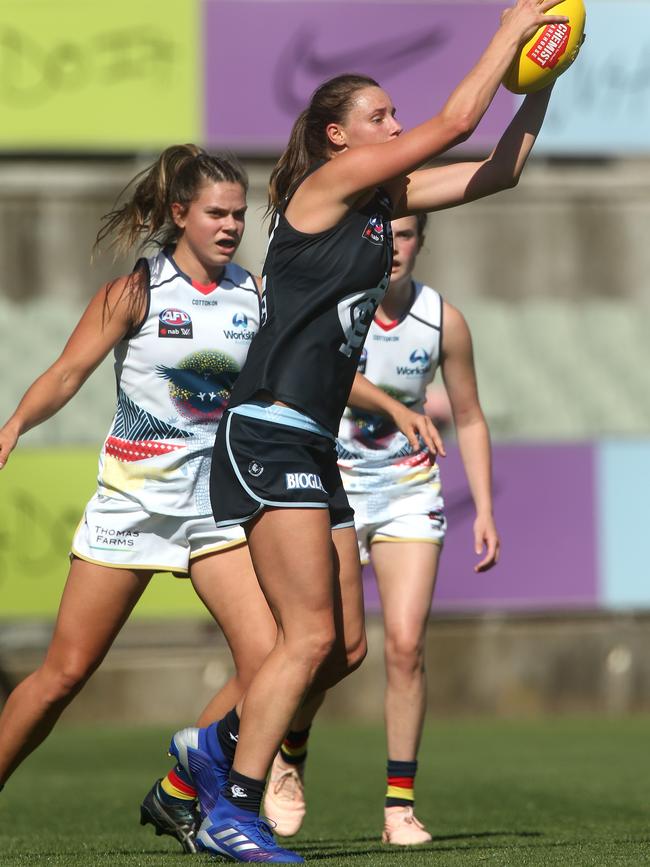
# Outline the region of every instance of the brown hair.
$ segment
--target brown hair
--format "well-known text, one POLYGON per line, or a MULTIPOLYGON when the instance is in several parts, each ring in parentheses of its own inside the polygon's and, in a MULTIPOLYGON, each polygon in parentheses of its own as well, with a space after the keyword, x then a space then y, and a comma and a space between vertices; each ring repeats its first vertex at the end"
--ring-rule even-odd
POLYGON ((125 252, 135 246, 144 246, 151 243, 161 246, 176 243, 180 231, 172 220, 171 203, 179 203, 187 208, 195 198, 204 182, 226 182, 239 183, 244 191, 248 191, 248 180, 245 170, 236 158, 230 155, 213 155, 193 144, 168 146, 153 164, 138 174, 119 195, 118 200, 135 185, 132 193, 126 202, 105 214, 95 242, 96 247, 110 236, 114 236, 110 246, 120 252, 125 252))
MULTIPOLYGON (((112 238, 109 245, 116 252, 125 253, 133 247, 141 248, 151 244, 163 247, 177 242, 180 231, 172 219, 171 206, 174 202, 188 208, 205 182, 228 182, 240 184, 244 191, 248 191, 248 178, 243 167, 235 157, 229 154, 213 155, 193 144, 171 146, 164 150, 153 164, 135 176, 118 196, 118 203, 128 191, 133 190, 126 201, 105 214, 94 245, 95 250, 108 238, 112 238)), ((144 263, 139 263, 126 281, 123 291, 129 293, 129 306, 132 322, 137 320, 147 289, 147 269, 144 263)), ((110 316, 109 295, 115 284, 111 283, 107 287, 104 314, 110 316)))
POLYGON ((327 124, 335 122, 342 123, 351 107, 354 96, 359 90, 372 86, 379 87, 378 83, 368 76, 353 74, 344 74, 328 80, 321 84, 312 95, 309 105, 298 117, 293 127, 287 147, 272 172, 269 184, 269 201, 267 213, 273 213, 292 191, 314 162, 329 158, 328 140, 325 131, 327 124))

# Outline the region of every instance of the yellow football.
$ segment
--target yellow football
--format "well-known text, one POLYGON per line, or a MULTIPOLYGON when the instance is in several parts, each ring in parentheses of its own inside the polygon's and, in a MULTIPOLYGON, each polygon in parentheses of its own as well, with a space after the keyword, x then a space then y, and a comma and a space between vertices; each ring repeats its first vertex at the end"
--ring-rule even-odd
POLYGON ((504 86, 513 93, 520 94, 533 93, 549 85, 571 65, 577 56, 582 42, 586 15, 583 0, 563 0, 548 14, 564 15, 569 18, 568 23, 553 23, 540 27, 533 37, 520 50, 503 79, 504 86))

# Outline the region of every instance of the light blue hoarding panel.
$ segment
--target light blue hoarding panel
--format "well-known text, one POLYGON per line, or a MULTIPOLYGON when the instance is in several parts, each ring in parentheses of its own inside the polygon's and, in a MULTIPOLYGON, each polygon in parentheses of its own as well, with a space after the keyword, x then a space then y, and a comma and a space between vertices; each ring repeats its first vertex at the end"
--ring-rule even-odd
POLYGON ((575 64, 558 80, 547 119, 536 146, 536 153, 605 155, 650 153, 650 2, 643 0, 616 2, 592 2, 587 1, 586 41, 575 64))
POLYGON ((600 594, 601 603, 606 607, 623 608, 650 608, 650 442, 613 442, 600 445, 597 452, 597 475, 600 570, 601 581, 600 594))

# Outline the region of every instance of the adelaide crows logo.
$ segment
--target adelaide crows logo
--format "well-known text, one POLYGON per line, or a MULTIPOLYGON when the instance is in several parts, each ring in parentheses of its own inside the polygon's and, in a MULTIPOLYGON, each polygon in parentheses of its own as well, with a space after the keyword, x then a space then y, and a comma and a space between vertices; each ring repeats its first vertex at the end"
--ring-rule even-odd
POLYGON ((239 367, 231 357, 222 352, 207 350, 191 353, 174 367, 159 365, 155 369, 159 376, 168 381, 170 398, 180 417, 189 421, 204 423, 214 422, 219 420, 227 406, 233 386, 239 372, 239 367))

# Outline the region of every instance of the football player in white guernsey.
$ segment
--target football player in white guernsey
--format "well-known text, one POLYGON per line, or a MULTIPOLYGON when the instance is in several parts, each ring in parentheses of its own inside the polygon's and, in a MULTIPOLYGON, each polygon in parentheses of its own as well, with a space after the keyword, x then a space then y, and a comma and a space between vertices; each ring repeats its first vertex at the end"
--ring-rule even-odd
MULTIPOLYGON (((409 846, 431 840, 431 836, 414 814, 414 780, 426 705, 425 635, 446 527, 438 464, 424 449, 414 453, 401 434, 379 418, 361 414, 350 406, 342 422, 339 438, 340 466, 344 485, 353 508, 362 559, 372 561, 380 594, 384 622, 386 675, 385 718, 388 757, 383 842, 409 846)), ((422 407, 428 386, 440 368, 451 405, 458 441, 476 512, 473 545, 478 558, 475 572, 487 571, 498 561, 499 540, 493 516, 490 435, 478 398, 470 332, 462 315, 432 288, 413 280, 412 273, 422 243, 426 217, 410 216, 393 221, 394 255, 390 286, 368 334, 365 373, 369 379, 412 408, 422 407)))
MULTIPOLYGON (((57 361, 29 388, 15 412, 0 431, 0 467, 4 466, 20 435, 54 415, 69 400, 108 353, 114 350, 118 395, 116 414, 100 455, 97 493, 90 500, 73 540, 70 569, 52 639, 44 663, 13 690, 0 715, 0 786, 49 733, 59 716, 101 662, 155 572, 169 572, 190 578, 195 590, 225 632, 237 671, 200 716, 207 725, 231 708, 275 641, 276 626, 257 583, 242 529, 216 530, 207 494, 208 468, 214 433, 260 320, 259 292, 254 277, 232 261, 245 227, 247 179, 243 169, 233 158, 213 156, 192 144, 167 148, 152 167, 134 180, 136 185, 125 204, 106 216, 99 240, 111 237, 125 249, 153 243, 159 252, 138 261, 132 273, 103 286, 92 299, 57 361)), ((194 799, 191 784, 172 773, 144 800, 142 818, 179 838, 187 851, 194 851, 194 799), (170 816, 165 805, 184 803, 187 808, 170 816)))

